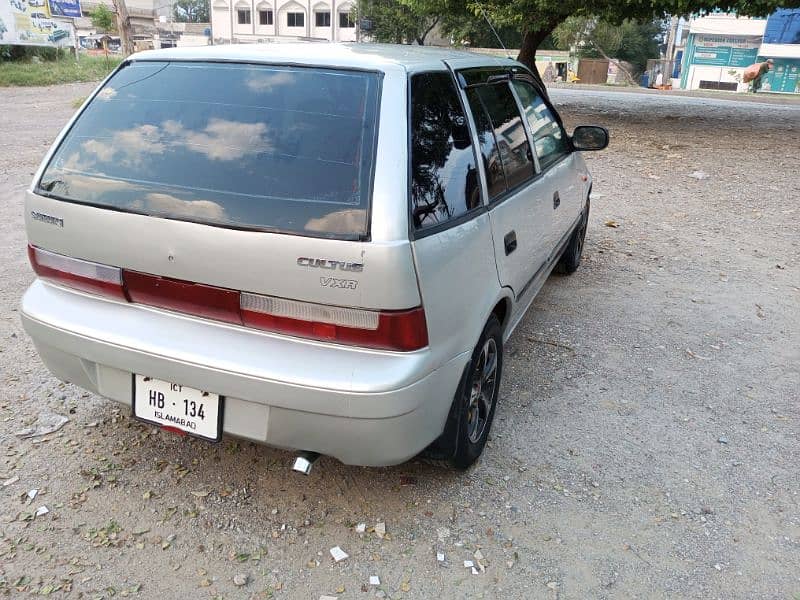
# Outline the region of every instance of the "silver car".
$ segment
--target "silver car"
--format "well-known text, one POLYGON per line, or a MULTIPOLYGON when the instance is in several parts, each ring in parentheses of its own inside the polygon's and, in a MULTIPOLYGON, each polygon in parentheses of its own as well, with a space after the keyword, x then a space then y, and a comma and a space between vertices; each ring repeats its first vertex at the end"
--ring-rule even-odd
POLYGON ((44 363, 59 378, 131 407, 136 419, 215 442, 228 435, 305 453, 306 467, 321 453, 355 465, 388 465, 404 462, 422 451, 462 469, 473 463, 484 448, 494 415, 503 366, 503 345, 554 268, 569 273, 578 268, 586 227, 592 181, 579 151, 605 148, 609 135, 600 127, 580 127, 570 137, 525 66, 510 60, 440 49, 370 45, 274 44, 217 46, 149 51, 131 56, 91 96, 54 143, 27 192, 25 213, 31 263, 38 276, 22 299, 22 320, 44 363))

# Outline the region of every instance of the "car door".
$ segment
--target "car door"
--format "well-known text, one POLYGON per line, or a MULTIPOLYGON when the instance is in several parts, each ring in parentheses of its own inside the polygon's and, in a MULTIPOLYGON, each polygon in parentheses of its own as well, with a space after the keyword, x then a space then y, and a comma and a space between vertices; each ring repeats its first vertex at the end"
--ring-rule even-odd
POLYGON ((489 206, 489 213, 498 273, 502 285, 511 288, 516 299, 521 300, 529 290, 538 268, 546 258, 548 251, 547 239, 552 217, 547 198, 543 195, 537 179, 537 171, 527 130, 511 87, 509 75, 484 75, 461 71, 460 79, 478 138, 478 145, 481 152, 489 206))
POLYGON ((578 173, 574 168, 570 142, 554 111, 538 93, 533 85, 521 78, 516 77, 512 84, 525 113, 539 166, 542 174, 541 181, 542 194, 550 199, 552 210, 552 227, 549 233, 549 245, 552 251, 557 251, 565 236, 569 234, 583 210, 583 186, 578 173))

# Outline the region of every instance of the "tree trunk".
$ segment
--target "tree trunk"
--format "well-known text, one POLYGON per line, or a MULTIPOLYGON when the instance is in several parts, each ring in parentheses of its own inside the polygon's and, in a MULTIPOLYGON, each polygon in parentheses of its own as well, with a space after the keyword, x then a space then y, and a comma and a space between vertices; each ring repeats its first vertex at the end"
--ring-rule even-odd
POLYGON ((129 14, 124 0, 113 0, 116 11, 117 19, 117 26, 120 36, 123 56, 128 56, 134 52, 134 47, 129 14))
POLYGON ((536 65, 536 54, 539 46, 552 32, 563 19, 549 22, 543 29, 526 31, 524 35, 520 51, 517 60, 527 66, 532 72, 534 77, 546 96, 548 95, 546 86, 536 65))

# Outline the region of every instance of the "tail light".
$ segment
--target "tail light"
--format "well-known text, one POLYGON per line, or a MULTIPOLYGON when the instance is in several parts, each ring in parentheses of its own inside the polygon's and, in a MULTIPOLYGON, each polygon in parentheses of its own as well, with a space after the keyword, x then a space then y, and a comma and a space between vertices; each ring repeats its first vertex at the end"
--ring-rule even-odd
POLYGON ((125 301, 163 308, 225 322, 293 336, 356 346, 399 351, 414 351, 428 346, 427 326, 423 307, 398 311, 378 311, 325 305, 256 294, 130 271, 54 253, 29 245, 28 250, 31 263, 38 276, 81 290, 125 301))
POLYGON ((421 307, 405 311, 373 311, 316 304, 246 293, 240 295, 241 316, 244 325, 256 328, 304 337, 372 348, 406 351, 416 350, 429 345, 424 311, 421 307))
POLYGON ((85 291, 123 300, 127 300, 122 281, 122 271, 118 268, 73 258, 51 252, 29 245, 28 250, 29 259, 36 274, 45 279, 55 280, 71 287, 85 291))

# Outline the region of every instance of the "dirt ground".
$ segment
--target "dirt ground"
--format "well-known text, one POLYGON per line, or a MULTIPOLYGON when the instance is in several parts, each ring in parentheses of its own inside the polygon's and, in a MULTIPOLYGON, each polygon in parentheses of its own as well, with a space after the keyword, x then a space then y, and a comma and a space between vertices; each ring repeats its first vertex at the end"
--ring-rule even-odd
POLYGON ((800 599, 800 416, 800 104, 769 101, 744 101, 562 88, 552 94, 569 125, 596 122, 610 127, 613 140, 608 151, 587 156, 596 181, 584 264, 573 277, 552 277, 510 342, 493 438, 478 466, 466 473, 451 473, 417 461, 387 469, 353 468, 324 457, 308 479, 288 472, 291 454, 228 439, 217 446, 174 436, 136 424, 123 408, 53 379, 43 367, 21 327, 17 307, 32 274, 26 260, 21 196, 47 147, 91 85, 0 91, 0 594, 82 598, 370 598, 726 598, 800 599), (69 422, 56 434, 26 440, 15 435, 44 412, 68 416, 69 422), (338 544, 351 557, 335 564, 328 551, 338 544), (463 566, 466 559, 483 566, 476 576, 463 566), (385 522, 383 539, 370 529, 385 522), (29 504, 26 492, 39 490, 29 504), (50 512, 32 517, 44 505, 50 512))

